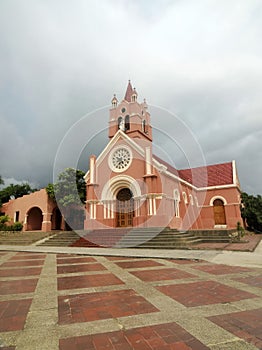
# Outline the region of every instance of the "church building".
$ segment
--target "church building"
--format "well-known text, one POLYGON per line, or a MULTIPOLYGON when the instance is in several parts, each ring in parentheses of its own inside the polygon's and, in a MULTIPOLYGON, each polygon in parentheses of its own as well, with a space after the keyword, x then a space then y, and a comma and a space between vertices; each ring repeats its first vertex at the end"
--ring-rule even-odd
MULTIPOLYGON (((119 101, 115 95, 112 100, 112 106, 109 113, 108 144, 99 156, 91 155, 89 170, 85 176, 87 192, 86 202, 84 210, 84 222, 79 222, 79 226, 87 230, 121 228, 161 228, 166 227, 183 231, 194 230, 235 229, 238 221, 242 222, 240 210, 240 188, 235 161, 189 169, 178 170, 152 153, 153 137, 151 123, 151 118, 146 101, 138 103, 138 94, 129 81, 123 101, 119 101)), ((69 228, 56 203, 48 197, 44 189, 16 199, 12 199, 1 207, 2 214, 9 215, 13 222, 19 221, 23 223, 23 231, 40 230, 38 231, 65 230, 69 228)))
POLYGON ((87 186, 86 215, 84 226, 85 230, 125 227, 168 227, 181 230, 212 229, 232 229, 236 227, 238 221, 242 222, 240 210, 240 188, 235 161, 189 169, 178 170, 152 153, 153 140, 151 122, 151 118, 146 101, 138 102, 138 94, 129 81, 125 95, 123 100, 119 102, 115 94, 112 100, 112 106, 109 113, 108 144, 99 156, 91 155, 89 170, 85 176, 87 186))

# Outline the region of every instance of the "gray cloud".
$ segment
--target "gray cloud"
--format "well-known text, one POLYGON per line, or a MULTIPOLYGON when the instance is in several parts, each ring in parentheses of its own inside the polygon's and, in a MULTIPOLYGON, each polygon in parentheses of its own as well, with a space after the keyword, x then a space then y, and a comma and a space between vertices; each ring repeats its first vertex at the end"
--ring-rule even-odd
MULTIPOLYGON (((30 181, 44 187, 51 180, 54 161, 58 146, 69 128, 84 115, 100 107, 108 105, 114 92, 122 99, 128 79, 132 79, 141 99, 146 96, 148 103, 166 108, 186 123, 202 148, 208 164, 236 159, 242 188, 250 193, 261 193, 262 161, 261 157, 262 103, 262 48, 260 44, 262 29, 262 5, 260 0, 216 1, 170 0, 160 1, 138 1, 102 0, 98 2, 82 0, 77 1, 63 0, 1 0, 0 5, 0 138, 1 160, 0 173, 3 177, 30 181)), ((102 133, 82 153, 79 162, 85 171, 88 166, 88 153, 98 152, 106 143, 106 133, 102 133)), ((176 117, 172 121, 160 115, 154 115, 152 108, 152 123, 168 133, 176 129, 176 117)), ((107 112, 97 119, 96 113, 91 121, 98 132, 107 126, 107 112)), ((170 144, 162 141, 160 133, 155 132, 155 141, 163 147, 163 154, 170 152, 170 144)), ((178 157, 173 164, 184 166, 182 158, 178 157)), ((87 124, 86 129, 87 145, 91 132, 87 124)))

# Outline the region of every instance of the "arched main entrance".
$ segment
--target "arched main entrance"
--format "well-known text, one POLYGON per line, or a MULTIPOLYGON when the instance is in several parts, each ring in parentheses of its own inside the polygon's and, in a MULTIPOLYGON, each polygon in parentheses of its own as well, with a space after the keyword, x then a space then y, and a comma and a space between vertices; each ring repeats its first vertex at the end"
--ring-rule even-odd
POLYGON ((117 227, 125 227, 132 226, 133 224, 134 208, 134 204, 133 195, 129 188, 123 188, 117 193, 116 200, 117 198, 116 213, 117 227))
POLYGON ((43 215, 41 209, 37 207, 33 207, 28 211, 27 222, 27 231, 41 230, 42 228, 43 215))
POLYGON ((224 202, 220 199, 215 199, 213 203, 213 204, 214 217, 215 225, 225 225, 226 223, 226 218, 225 213, 224 202))

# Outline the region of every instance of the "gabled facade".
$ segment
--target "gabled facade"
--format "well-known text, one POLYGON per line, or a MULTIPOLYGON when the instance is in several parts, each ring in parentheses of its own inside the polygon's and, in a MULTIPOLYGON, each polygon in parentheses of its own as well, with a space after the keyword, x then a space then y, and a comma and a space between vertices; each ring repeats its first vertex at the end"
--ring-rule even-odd
POLYGON ((240 188, 234 161, 226 163, 190 169, 178 170, 152 154, 152 133, 151 120, 146 101, 139 103, 137 99, 137 93, 129 81, 124 99, 120 103, 114 94, 109 115, 109 143, 98 157, 90 156, 90 169, 85 176, 87 192, 85 229, 102 229, 116 227, 168 227, 182 230, 195 229, 235 228, 238 221, 242 222, 240 211, 240 188))

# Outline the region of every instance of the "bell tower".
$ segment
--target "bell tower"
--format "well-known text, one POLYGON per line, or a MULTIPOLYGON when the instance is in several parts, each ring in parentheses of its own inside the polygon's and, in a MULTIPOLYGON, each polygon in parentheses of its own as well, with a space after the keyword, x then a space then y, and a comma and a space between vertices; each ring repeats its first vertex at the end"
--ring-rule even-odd
POLYGON ((112 101, 111 99, 112 106, 110 110, 109 125, 109 138, 111 138, 117 133, 119 129, 121 130, 133 138, 145 139, 151 141, 152 141, 152 129, 150 121, 150 115, 147 109, 147 104, 145 98, 142 103, 138 103, 137 99, 138 95, 136 89, 132 87, 130 80, 129 80, 124 98, 119 104, 116 95, 114 95, 112 101))

